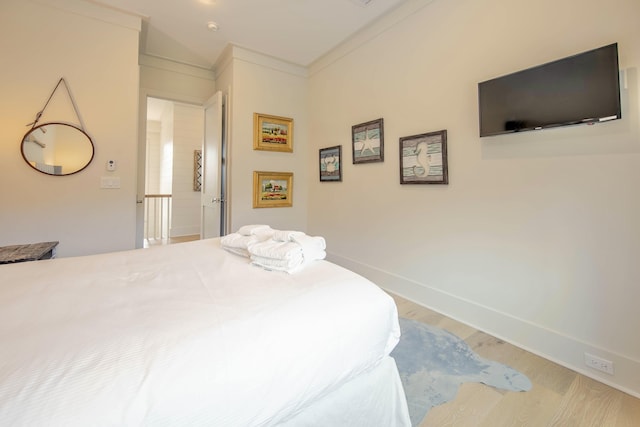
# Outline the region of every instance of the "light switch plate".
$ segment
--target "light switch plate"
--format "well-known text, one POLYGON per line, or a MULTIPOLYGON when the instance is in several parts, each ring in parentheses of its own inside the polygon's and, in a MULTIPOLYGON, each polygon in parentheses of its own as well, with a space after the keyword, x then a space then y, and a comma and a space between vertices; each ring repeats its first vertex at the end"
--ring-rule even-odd
POLYGON ((116 189, 120 188, 120 177, 101 177, 101 188, 106 189, 116 189))

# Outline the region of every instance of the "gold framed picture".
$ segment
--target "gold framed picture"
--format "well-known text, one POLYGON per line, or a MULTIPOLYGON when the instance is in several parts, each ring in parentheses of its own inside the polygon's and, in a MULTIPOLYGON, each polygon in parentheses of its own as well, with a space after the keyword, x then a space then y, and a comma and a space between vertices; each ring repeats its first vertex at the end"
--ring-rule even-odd
POLYGON ((254 142, 253 146, 254 150, 278 151, 283 152, 293 152, 293 119, 284 117, 266 115, 264 114, 254 113, 254 142))
POLYGON ((279 172, 253 171, 253 208, 288 207, 292 207, 293 181, 293 173, 289 172, 279 172))

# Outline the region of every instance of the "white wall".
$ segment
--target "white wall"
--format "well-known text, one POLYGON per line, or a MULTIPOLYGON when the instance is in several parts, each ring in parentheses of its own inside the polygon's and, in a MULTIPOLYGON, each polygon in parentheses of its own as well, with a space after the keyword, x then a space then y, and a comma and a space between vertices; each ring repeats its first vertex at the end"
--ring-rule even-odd
POLYGON ((173 183, 173 173, 174 141, 174 103, 167 102, 162 112, 160 124, 161 125, 160 140, 160 157, 161 161, 160 166, 160 182, 159 193, 164 194, 171 194, 173 183))
POLYGON ((146 55, 140 55, 139 59, 140 65, 140 86, 142 94, 164 99, 202 105, 209 98, 213 95, 215 88, 215 76, 213 71, 146 55))
MULTIPOLYGON (((3 55, 0 76, 0 245, 59 240, 58 257, 134 248, 135 186, 138 94, 138 35, 141 23, 138 18, 99 8, 94 4, 72 0, 3 0, 0 4, 0 51, 3 55), (62 76, 68 83, 88 132, 95 145, 95 159, 85 170, 70 176, 54 177, 38 173, 24 162, 20 153, 20 140, 28 128, 24 125, 32 121, 62 76), (120 189, 100 189, 101 176, 120 176, 122 184, 120 189), (118 161, 118 171, 107 172, 105 166, 109 159, 118 161)), ((64 121, 78 124, 63 87, 60 87, 41 121, 64 121)))
POLYGON ((309 186, 309 231, 326 236, 331 259, 373 278, 379 284, 423 304, 640 396, 640 343, 633 329, 640 324, 640 263, 640 191, 640 147, 638 85, 640 58, 640 4, 635 0, 613 0, 604 8, 600 2, 542 0, 534 4, 520 0, 411 1, 312 66, 310 79, 309 186), (626 74, 623 92, 623 120, 603 124, 479 139, 478 134, 477 82, 601 46, 618 41, 621 67, 626 74), (450 185, 399 185, 399 137, 447 129, 450 185), (384 163, 351 165, 351 125, 384 117, 386 154, 384 163), (343 148, 343 183, 319 183, 316 149, 341 144, 343 148), (582 359, 585 351, 613 360, 617 371, 613 377, 587 370, 582 359))
POLYGON ((230 108, 229 166, 230 212, 229 231, 235 231, 242 225, 259 223, 268 224, 275 228, 307 230, 307 182, 309 173, 306 160, 309 154, 307 123, 307 79, 304 69, 236 47, 232 47, 226 51, 227 58, 220 60, 218 87, 223 89, 231 85, 230 108), (293 153, 275 152, 253 150, 253 116, 255 112, 293 118, 293 153), (293 172, 293 206, 282 208, 252 208, 253 171, 293 172))
POLYGON ((162 159, 161 140, 161 122, 156 120, 147 120, 146 141, 146 159, 145 182, 145 194, 160 194, 161 163, 162 159))

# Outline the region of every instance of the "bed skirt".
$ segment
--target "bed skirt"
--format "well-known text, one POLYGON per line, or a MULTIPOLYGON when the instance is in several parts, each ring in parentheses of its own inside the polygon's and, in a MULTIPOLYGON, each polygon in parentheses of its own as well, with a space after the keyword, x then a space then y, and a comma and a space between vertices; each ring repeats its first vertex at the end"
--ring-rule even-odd
POLYGON ((278 425, 285 427, 324 427, 328 426, 339 427, 369 427, 374 426, 397 427, 407 427, 411 426, 406 400, 398 370, 395 361, 392 357, 388 356, 383 359, 379 365, 344 384, 339 388, 321 399, 316 401, 292 418, 278 425))

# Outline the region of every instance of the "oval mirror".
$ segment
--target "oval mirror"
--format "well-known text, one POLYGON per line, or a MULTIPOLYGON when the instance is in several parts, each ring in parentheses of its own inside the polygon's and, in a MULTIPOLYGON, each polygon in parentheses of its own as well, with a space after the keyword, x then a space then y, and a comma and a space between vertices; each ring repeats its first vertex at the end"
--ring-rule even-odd
POLYGON ((64 123, 46 123, 35 127, 25 134, 21 146, 22 156, 31 167, 45 174, 60 176, 74 174, 86 168, 92 160, 94 155, 94 146, 90 137, 81 129, 73 125, 64 123))

